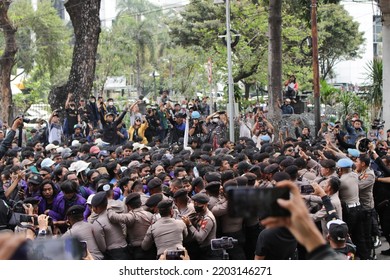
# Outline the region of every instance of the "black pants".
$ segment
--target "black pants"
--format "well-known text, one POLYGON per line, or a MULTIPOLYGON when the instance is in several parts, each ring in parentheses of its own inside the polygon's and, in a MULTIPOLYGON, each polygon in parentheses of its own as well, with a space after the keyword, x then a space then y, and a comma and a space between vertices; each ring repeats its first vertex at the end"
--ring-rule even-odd
POLYGON ((371 210, 367 211, 360 206, 352 207, 350 208, 343 203, 343 219, 347 224, 349 229, 349 233, 353 243, 357 246, 357 256, 361 259, 370 259, 372 246, 371 233, 371 210))
POLYGON ((131 259, 131 256, 128 250, 128 249, 127 245, 126 247, 113 249, 111 250, 107 250, 105 254, 104 253, 105 258, 103 259, 108 260, 127 260, 131 259))

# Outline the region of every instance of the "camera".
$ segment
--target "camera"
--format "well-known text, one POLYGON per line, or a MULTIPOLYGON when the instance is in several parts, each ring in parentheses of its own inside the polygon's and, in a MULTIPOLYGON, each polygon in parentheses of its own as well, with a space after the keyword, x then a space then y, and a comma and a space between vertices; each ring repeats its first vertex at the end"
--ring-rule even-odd
POLYGON ((184 250, 167 250, 166 255, 166 260, 182 260, 181 256, 184 256, 184 250))
POLYGON ((284 187, 270 188, 256 188, 242 187, 238 188, 227 188, 228 206, 228 212, 231 217, 241 217, 245 218, 256 217, 263 219, 270 216, 289 216, 290 212, 286 209, 282 208, 277 202, 277 199, 281 198, 287 200, 289 199, 290 195, 289 189, 284 187))
POLYGON ((384 127, 385 122, 384 120, 382 121, 379 119, 375 119, 373 122, 371 128, 372 126, 372 129, 376 130, 383 129, 384 127))
POLYGON ((22 118, 24 123, 30 123, 31 120, 27 118, 24 117, 24 115, 20 115, 16 118, 22 118))
POLYGON ((211 249, 214 250, 225 250, 230 249, 234 247, 234 244, 238 243, 238 240, 231 237, 227 237, 225 236, 218 239, 212 239, 211 242, 211 249))

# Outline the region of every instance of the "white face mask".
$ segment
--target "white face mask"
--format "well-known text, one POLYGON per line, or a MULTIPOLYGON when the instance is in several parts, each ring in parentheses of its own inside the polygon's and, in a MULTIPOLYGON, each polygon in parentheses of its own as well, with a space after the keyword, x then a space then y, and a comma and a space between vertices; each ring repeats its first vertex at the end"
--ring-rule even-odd
POLYGON ((111 102, 107 103, 111 106, 113 105, 113 102, 111 102))
POLYGON ((219 119, 220 118, 214 118, 211 120, 215 123, 218 123, 219 119))

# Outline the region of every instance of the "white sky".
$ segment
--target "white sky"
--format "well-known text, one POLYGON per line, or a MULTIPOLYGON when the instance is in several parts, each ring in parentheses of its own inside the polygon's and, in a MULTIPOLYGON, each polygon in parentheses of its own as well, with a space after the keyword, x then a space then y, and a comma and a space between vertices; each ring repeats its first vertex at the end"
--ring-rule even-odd
POLYGON ((339 82, 357 84, 363 84, 365 81, 365 65, 373 59, 373 16, 377 9, 376 5, 371 2, 366 1, 366 3, 358 3, 347 1, 349 2, 344 1, 343 4, 346 10, 353 16, 354 20, 359 22, 359 30, 364 32, 365 42, 363 46, 364 52, 361 58, 353 61, 349 61, 341 62, 335 66, 335 70, 337 77, 333 82, 339 82))

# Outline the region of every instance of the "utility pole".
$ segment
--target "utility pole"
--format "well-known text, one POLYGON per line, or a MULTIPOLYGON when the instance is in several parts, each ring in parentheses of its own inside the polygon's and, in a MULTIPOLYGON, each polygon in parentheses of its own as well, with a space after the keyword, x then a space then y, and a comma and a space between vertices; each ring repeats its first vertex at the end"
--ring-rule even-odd
POLYGON ((226 0, 226 31, 227 53, 228 75, 228 92, 229 102, 228 106, 229 110, 228 109, 229 117, 229 139, 231 142, 235 142, 234 137, 234 92, 233 87, 232 66, 231 45, 231 41, 230 18, 230 0, 226 0))
POLYGON ((315 129, 316 135, 320 129, 321 124, 320 115, 320 109, 321 111, 320 102, 320 87, 319 70, 318 47, 318 41, 317 18, 317 0, 311 0, 311 20, 312 42, 312 56, 313 60, 312 64, 313 70, 313 75, 314 105, 315 125, 315 129))

